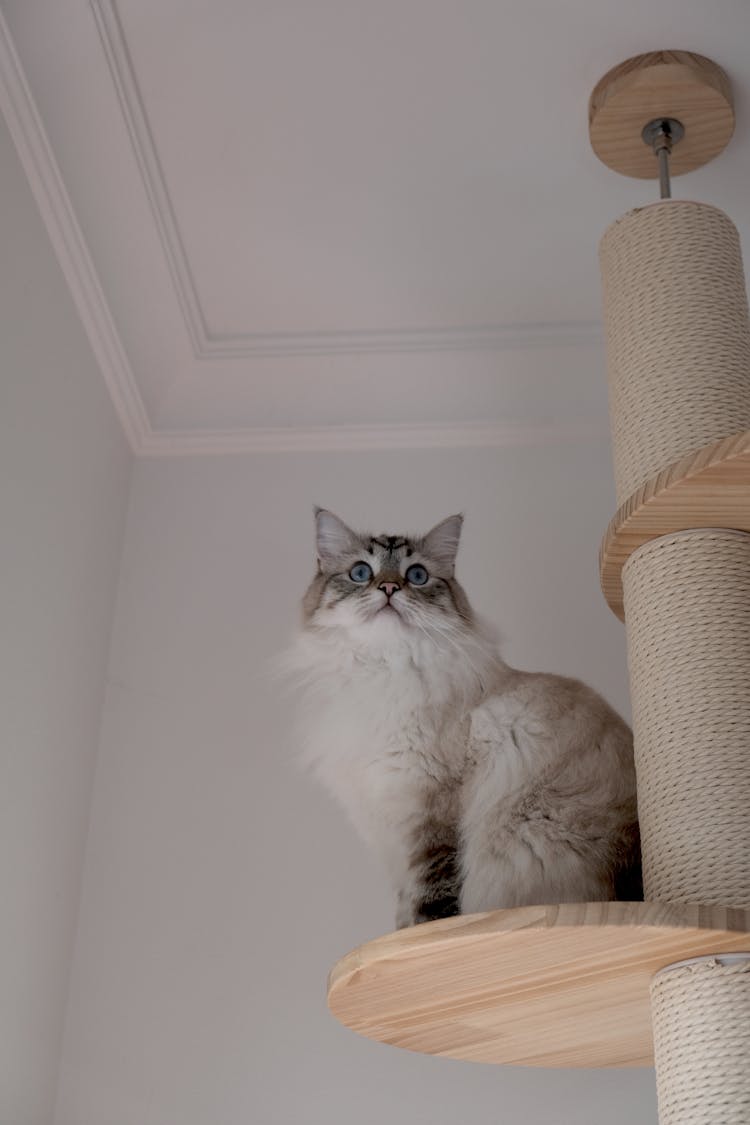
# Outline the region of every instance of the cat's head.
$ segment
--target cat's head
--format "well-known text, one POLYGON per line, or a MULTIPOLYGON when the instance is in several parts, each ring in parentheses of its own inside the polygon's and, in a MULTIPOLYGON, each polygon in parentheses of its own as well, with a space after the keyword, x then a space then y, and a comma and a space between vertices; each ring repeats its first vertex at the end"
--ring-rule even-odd
POLYGON ((328 510, 316 508, 315 515, 318 570, 303 600, 303 621, 309 626, 375 629, 379 632, 388 631, 445 629, 450 625, 467 627, 473 625, 473 614, 466 595, 454 576, 455 560, 460 538, 462 515, 449 516, 423 536, 361 534, 354 531, 328 510))

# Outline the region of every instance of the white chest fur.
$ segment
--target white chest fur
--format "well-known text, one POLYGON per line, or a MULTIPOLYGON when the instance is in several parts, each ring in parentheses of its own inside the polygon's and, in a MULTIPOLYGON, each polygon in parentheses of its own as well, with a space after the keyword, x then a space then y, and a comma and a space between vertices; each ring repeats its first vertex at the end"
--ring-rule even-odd
POLYGON ((442 785, 465 775, 471 708, 483 697, 484 683, 497 674, 497 659, 478 651, 462 655, 437 644, 432 637, 405 633, 396 637, 384 631, 380 645, 370 628, 363 644, 355 634, 343 638, 340 631, 310 633, 301 637, 295 651, 295 663, 304 674, 308 700, 302 732, 305 760, 344 807, 358 831, 382 853, 389 853, 388 839, 406 822, 427 785, 442 785))

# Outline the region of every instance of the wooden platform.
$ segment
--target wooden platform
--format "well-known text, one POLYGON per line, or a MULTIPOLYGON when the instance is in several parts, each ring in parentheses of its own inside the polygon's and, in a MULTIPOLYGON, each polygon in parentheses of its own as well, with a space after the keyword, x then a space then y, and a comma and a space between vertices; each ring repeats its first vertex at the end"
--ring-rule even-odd
POLYGON ((722 528, 750 532, 750 432, 742 432, 689 454, 665 469, 643 486, 620 507, 608 528, 600 549, 600 578, 605 599, 617 616, 624 621, 622 583, 622 569, 630 554, 649 540, 679 531, 697 528, 722 528))
POLYGON ((527 907, 442 920, 399 931, 367 943, 340 960, 329 975, 329 1009, 340 1021, 362 1035, 414 1051, 479 1062, 548 1067, 619 1067, 652 1065, 649 983, 654 973, 669 964, 699 955, 750 950, 750 911, 637 903, 596 903, 592 904, 527 907))

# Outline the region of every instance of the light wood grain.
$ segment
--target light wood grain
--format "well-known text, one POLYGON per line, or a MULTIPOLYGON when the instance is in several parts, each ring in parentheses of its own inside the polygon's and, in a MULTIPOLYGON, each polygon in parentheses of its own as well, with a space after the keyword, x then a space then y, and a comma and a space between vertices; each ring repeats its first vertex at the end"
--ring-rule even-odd
POLYGON ((702 528, 722 528, 750 532, 750 432, 743 432, 704 447, 680 459, 646 483, 619 508, 608 528, 600 549, 600 574, 602 589, 608 605, 620 619, 624 620, 622 581, 622 568, 633 551, 652 539, 679 531, 702 528))
POLYGON ((730 83, 723 70, 704 56, 682 51, 658 51, 628 59, 607 73, 596 86, 589 100, 589 128, 591 143, 596 154, 606 165, 623 174, 639 178, 658 178, 657 159, 640 137, 644 126, 657 117, 669 117, 679 120, 685 128, 685 136, 674 148, 670 161, 671 172, 675 175, 700 167, 719 154, 731 138, 734 128, 734 110, 730 83))
POLYGON ((655 972, 669 964, 698 955, 750 950, 750 912, 720 908, 670 906, 662 904, 595 903, 530 907, 452 918, 402 930, 365 944, 339 961, 330 974, 328 1000, 331 1011, 342 1023, 365 1036, 415 1051, 481 1062, 550 1067, 651 1066, 653 1057, 648 987, 655 972))

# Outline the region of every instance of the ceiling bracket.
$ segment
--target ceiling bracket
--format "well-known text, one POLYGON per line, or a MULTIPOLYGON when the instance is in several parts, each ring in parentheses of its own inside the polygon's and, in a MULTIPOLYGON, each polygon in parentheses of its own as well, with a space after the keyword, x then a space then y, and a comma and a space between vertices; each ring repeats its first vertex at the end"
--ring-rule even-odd
POLYGON ((661 180, 663 198, 669 198, 669 177, 691 171, 704 165, 723 151, 732 136, 735 120, 732 93, 728 77, 718 65, 703 56, 683 51, 657 51, 631 58, 606 73, 597 84, 589 99, 589 133, 594 152, 609 167, 627 176, 661 180), (657 161, 644 145, 644 140, 657 155, 657 161))

